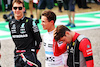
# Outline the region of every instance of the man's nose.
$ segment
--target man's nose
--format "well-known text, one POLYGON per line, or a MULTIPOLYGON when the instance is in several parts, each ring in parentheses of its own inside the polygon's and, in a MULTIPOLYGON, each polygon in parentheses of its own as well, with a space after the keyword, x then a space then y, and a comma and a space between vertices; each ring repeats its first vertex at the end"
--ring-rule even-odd
POLYGON ((18 7, 16 10, 19 11, 18 7))

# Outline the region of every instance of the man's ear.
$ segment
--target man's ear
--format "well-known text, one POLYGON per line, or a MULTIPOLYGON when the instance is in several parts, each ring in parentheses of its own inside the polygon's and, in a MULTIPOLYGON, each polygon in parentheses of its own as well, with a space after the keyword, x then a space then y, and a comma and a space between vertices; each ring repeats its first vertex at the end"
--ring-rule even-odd
POLYGON ((14 10, 12 6, 12 12, 14 10))
POLYGON ((66 36, 70 34, 69 30, 68 32, 67 30, 65 33, 66 36))
POLYGON ((25 7, 23 7, 23 12, 25 12, 25 7))
POLYGON ((51 22, 54 26, 54 21, 52 20, 51 21, 51 22))

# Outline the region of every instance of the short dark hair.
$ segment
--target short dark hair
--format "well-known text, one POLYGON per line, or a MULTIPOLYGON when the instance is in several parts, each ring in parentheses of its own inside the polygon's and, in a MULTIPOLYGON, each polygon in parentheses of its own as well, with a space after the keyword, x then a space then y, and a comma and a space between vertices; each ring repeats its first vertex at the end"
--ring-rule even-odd
POLYGON ((54 20, 54 24, 56 20, 56 14, 53 12, 49 10, 50 11, 44 11, 42 14, 42 16, 46 16, 48 20, 49 21, 54 20))
POLYGON ((65 32, 68 31, 72 31, 65 26, 63 25, 58 25, 54 32, 54 38, 57 42, 61 37, 65 36, 65 32))
POLYGON ((13 0, 12 5, 13 6, 15 2, 19 4, 22 3, 24 8, 24 1, 22 0, 13 0))

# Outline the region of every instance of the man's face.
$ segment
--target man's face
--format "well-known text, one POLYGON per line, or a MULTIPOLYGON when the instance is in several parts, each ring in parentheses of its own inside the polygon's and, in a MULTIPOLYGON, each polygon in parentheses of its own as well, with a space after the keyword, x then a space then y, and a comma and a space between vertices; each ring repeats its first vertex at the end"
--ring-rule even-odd
POLYGON ((22 3, 18 4, 19 3, 14 3, 12 9, 14 13, 14 16, 17 17, 21 17, 22 18, 25 10, 25 6, 24 8, 22 3))
POLYGON ((70 33, 65 33, 65 36, 61 37, 60 40, 61 41, 62 41, 69 44, 70 43, 72 39, 70 35, 70 33))
POLYGON ((42 16, 41 19, 42 23, 40 24, 42 25, 44 30, 50 30, 52 25, 51 21, 49 22, 47 18, 48 17, 42 16))

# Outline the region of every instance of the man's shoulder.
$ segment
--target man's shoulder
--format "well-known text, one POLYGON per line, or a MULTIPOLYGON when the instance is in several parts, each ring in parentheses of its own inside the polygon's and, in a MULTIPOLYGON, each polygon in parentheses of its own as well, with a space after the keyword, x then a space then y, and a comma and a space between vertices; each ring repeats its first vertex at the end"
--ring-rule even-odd
POLYGON ((8 22, 11 23, 15 23, 16 20, 14 19, 12 19, 8 22))
POLYGON ((48 37, 48 32, 47 32, 43 34, 44 39, 45 38, 48 37))
POLYGON ((77 38, 77 40, 80 42, 84 40, 89 40, 86 36, 81 34, 81 36, 80 34, 77 38))
POLYGON ((27 17, 24 18, 32 21, 34 19, 27 17))
POLYGON ((25 17, 23 21, 26 23, 32 23, 33 21, 34 20, 28 17, 25 17))
POLYGON ((48 33, 47 32, 42 35, 45 36, 48 34, 48 33))

